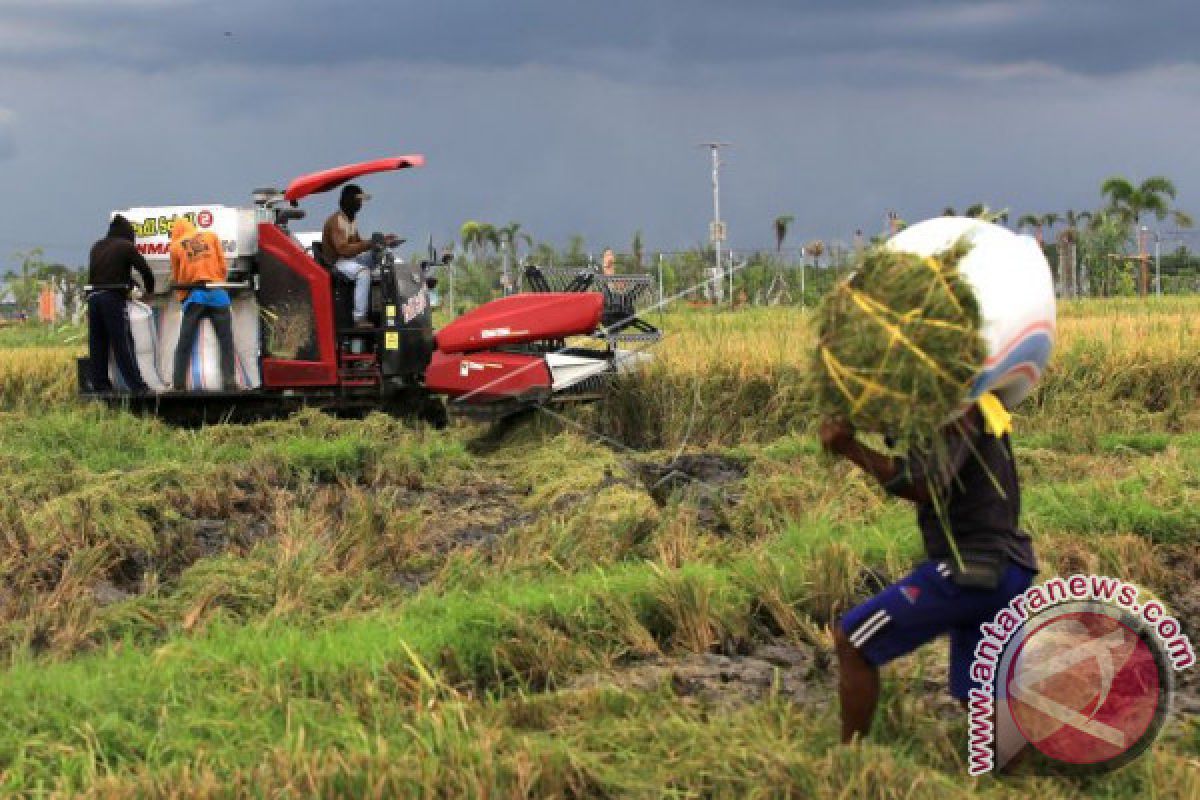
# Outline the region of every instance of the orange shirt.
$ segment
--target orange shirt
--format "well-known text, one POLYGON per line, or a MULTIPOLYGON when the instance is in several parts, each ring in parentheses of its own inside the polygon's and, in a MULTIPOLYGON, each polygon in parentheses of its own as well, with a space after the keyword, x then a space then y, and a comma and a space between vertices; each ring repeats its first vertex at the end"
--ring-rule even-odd
MULTIPOLYGON (((195 226, 181 218, 175 222, 171 233, 170 256, 172 280, 175 285, 205 282, 221 282, 227 279, 227 266, 220 240, 210 231, 196 231, 195 226)), ((182 302, 187 296, 188 290, 180 290, 176 294, 182 302)))

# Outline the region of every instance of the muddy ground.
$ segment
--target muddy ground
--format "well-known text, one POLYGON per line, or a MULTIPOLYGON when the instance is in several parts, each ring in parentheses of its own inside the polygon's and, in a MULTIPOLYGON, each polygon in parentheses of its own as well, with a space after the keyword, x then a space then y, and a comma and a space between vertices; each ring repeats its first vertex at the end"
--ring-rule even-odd
MULTIPOLYGON (((545 514, 562 514, 589 494, 617 484, 642 488, 661 507, 680 502, 694 507, 701 526, 718 533, 729 533, 728 513, 741 499, 740 484, 749 470, 746 462, 715 453, 684 454, 664 462, 642 461, 631 465, 627 476, 607 474, 595 487, 564 494, 537 512, 526 511, 513 499, 522 495, 521 489, 500 479, 480 478, 446 487, 424 486, 403 487, 394 497, 397 507, 418 508, 423 516, 439 524, 428 526, 424 544, 429 554, 442 557, 467 547, 487 551, 497 545, 509 532, 532 523, 545 514)), ((608 686, 647 691, 668 684, 677 694, 717 708, 729 708, 759 701, 768 695, 782 696, 799 703, 826 707, 834 701, 836 672, 832 651, 825 645, 779 641, 755 646, 749 653, 708 653, 655 658, 631 664, 616 671, 576 677, 565 688, 581 689, 608 686)), ((152 571, 169 581, 197 560, 229 552, 244 552, 272 533, 266 516, 241 503, 239 513, 228 519, 186 519, 169 533, 181 544, 169 560, 157 561, 145 553, 133 553, 117 565, 108 579, 93 587, 97 603, 110 605, 139 593, 143 574, 152 571)), ((1184 587, 1163 597, 1195 641, 1200 627, 1200 585, 1192 567, 1176 565, 1175 587, 1184 587)), ((1200 670, 1194 669, 1177 674, 1175 708, 1181 714, 1200 714, 1200 670)), ((929 676, 922 679, 938 714, 948 716, 962 713, 946 692, 944 676, 929 676)), ((887 584, 892 577, 869 569, 860 578, 857 594, 863 599, 887 584)), ((432 578, 433 569, 397 572, 393 582, 415 591, 432 578)))

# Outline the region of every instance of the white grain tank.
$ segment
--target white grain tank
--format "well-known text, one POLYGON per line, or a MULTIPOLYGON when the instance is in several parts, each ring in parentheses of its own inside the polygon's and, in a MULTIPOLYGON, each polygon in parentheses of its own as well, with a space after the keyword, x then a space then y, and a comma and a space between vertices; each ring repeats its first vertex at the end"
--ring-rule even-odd
MULTIPOLYGON (((130 302, 129 311, 135 348, 145 380, 155 391, 160 390, 172 379, 175 350, 181 325, 182 307, 171 288, 169 249, 171 227, 177 218, 187 218, 200 230, 213 232, 221 242, 230 272, 248 272, 258 249, 256 209, 230 207, 217 204, 133 207, 119 212, 131 222, 135 230, 137 250, 142 253, 155 276, 156 293, 140 303, 130 302)), ((188 366, 186 384, 175 390, 254 389, 260 385, 259 359, 260 331, 259 310, 252 290, 231 291, 237 387, 221 386, 219 354, 215 333, 209 320, 201 322, 188 366)))
POLYGON ((908 227, 888 240, 887 248, 927 256, 943 251, 964 236, 973 246, 958 266, 975 291, 983 320, 982 335, 988 347, 988 355, 966 398, 969 403, 990 390, 1011 410, 1027 397, 1040 379, 1049 359, 1054 340, 1056 306, 1052 275, 1041 248, 1033 238, 1016 234, 1004 227, 977 219, 956 217, 938 217, 908 227))

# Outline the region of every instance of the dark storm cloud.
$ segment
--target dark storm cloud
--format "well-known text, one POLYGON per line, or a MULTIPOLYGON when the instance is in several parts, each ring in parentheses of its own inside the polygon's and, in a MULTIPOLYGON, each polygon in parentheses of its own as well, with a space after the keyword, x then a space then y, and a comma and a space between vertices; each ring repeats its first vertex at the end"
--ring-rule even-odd
POLYGON ((1200 17, 1192 0, 1163 0, 1149 5, 1122 0, 873 0, 869 2, 816 2, 812 0, 613 0, 581 3, 564 0, 422 2, 287 0, 251 2, 161 2, 142 0, 108 3, 50 1, 6 3, 0 18, 28 34, 29 43, 5 37, 0 57, 10 62, 99 62, 156 71, 180 64, 214 63, 271 66, 331 65, 374 61, 504 68, 540 64, 596 72, 637 83, 724 79, 736 82, 740 75, 797 79, 796 68, 853 78, 855 60, 869 54, 890 53, 893 67, 882 74, 866 72, 868 79, 900 79, 907 73, 952 73, 956 67, 983 67, 1032 62, 1083 75, 1104 75, 1195 60, 1194 34, 1200 17))
MULTIPOLYGON (((1200 73, 1190 40, 1198 15, 1182 0, 1135 4, 1113 0, 830 0, 455 1, 167 0, 0 0, 0 166, 9 185, 29 187, 0 221, 0 249, 40 243, 56 258, 77 264, 113 208, 183 202, 244 203, 250 186, 278 185, 301 172, 383 154, 416 151, 428 155, 428 168, 372 181, 371 224, 393 226, 413 241, 449 241, 464 219, 520 220, 535 237, 562 243, 571 233, 585 234, 589 247, 625 249, 637 229, 649 249, 690 247, 704 241, 711 209, 707 156, 695 143, 714 138, 733 141, 722 177, 722 206, 734 248, 772 246, 775 215, 795 214, 794 239, 849 240, 856 228, 878 232, 889 208, 911 221, 977 201, 1018 213, 1095 207, 1104 176, 1166 174, 1177 180, 1182 207, 1195 211, 1200 162, 1191 131, 1200 125, 1200 73)), ((317 225, 330 202, 324 195, 310 204, 317 225)))
POLYGON ((12 132, 12 114, 0 106, 0 161, 12 158, 15 154, 15 144, 12 132))

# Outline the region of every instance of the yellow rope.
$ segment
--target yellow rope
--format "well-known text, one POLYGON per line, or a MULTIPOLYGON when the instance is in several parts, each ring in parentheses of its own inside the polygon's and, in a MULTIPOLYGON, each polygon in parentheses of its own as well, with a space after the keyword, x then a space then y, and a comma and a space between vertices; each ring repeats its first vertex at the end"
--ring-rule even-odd
POLYGON ((852 413, 857 412, 872 393, 885 395, 902 400, 907 400, 907 396, 869 378, 856 374, 837 359, 828 348, 821 346, 820 350, 821 356, 826 369, 834 383, 852 408, 852 413), (856 393, 846 384, 848 380, 859 384, 863 391, 856 393))
POLYGON ((989 391, 980 396, 977 402, 985 422, 985 428, 992 436, 999 438, 1011 432, 1013 428, 1011 415, 996 395, 989 391))
MULTIPOLYGON (((961 314, 963 310, 951 287, 945 277, 944 266, 941 261, 932 256, 928 256, 924 261, 934 274, 949 300, 953 303, 957 311, 961 314)), ((932 291, 932 283, 929 290, 932 291)))
POLYGON ((855 289, 849 289, 851 298, 867 315, 871 319, 890 334, 893 340, 898 340, 915 356, 940 377, 948 381, 954 381, 953 377, 947 374, 935 360, 913 342, 895 325, 885 319, 878 309, 890 310, 884 305, 855 289))
MULTIPOLYGON (((889 316, 905 324, 912 323, 949 330, 969 332, 969 328, 940 319, 924 317, 922 309, 915 308, 903 313, 895 311, 868 294, 856 289, 845 282, 838 286, 866 315, 888 333, 889 339, 883 362, 877 372, 881 371, 896 342, 900 343, 942 379, 949 381, 955 380, 940 365, 910 339, 900 327, 889 320, 889 316)), ((851 408, 851 414, 857 413, 875 395, 887 396, 901 401, 908 400, 908 396, 872 379, 859 374, 842 364, 826 346, 820 346, 820 352, 823 363, 832 380, 851 408), (848 382, 858 384, 859 391, 854 391, 848 382)), ((933 261, 931 267, 937 273, 937 262, 933 261)), ((965 388, 971 384, 967 381, 961 385, 965 388)))

